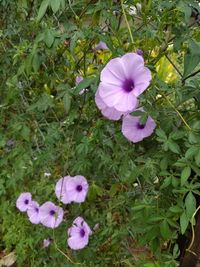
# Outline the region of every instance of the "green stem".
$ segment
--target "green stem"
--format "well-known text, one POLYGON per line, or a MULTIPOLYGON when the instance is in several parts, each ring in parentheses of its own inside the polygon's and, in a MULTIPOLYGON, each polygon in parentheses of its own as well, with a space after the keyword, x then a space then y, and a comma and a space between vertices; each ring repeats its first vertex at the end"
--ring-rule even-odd
POLYGON ((121 0, 121 5, 122 11, 125 19, 125 23, 126 22, 129 33, 131 40, 132 43, 134 43, 133 37, 129 23, 127 18, 123 3, 123 0, 121 0))

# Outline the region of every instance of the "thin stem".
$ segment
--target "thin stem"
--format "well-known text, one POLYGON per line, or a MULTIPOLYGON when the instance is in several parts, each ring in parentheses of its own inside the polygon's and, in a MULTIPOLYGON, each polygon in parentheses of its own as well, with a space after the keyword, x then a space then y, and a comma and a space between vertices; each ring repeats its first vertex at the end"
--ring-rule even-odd
POLYGON ((181 73, 177 67, 172 61, 166 53, 165 56, 171 64, 181 77, 183 77, 182 73, 181 73))
POLYGON ((129 33, 130 34, 131 42, 134 43, 133 37, 129 23, 127 18, 123 3, 123 0, 121 0, 121 6, 124 17, 126 22, 129 33))
POLYGON ((185 125, 188 129, 188 130, 192 131, 192 129, 185 120, 181 114, 172 103, 164 94, 161 94, 167 101, 170 105, 176 112, 179 116, 185 125))
POLYGON ((72 5, 71 0, 68 0, 69 6, 71 10, 75 17, 75 19, 79 19, 79 18, 72 7, 72 5))
POLYGON ((195 216, 199 210, 200 208, 200 206, 198 206, 198 207, 193 214, 191 219, 192 233, 192 237, 189 247, 185 250, 191 252, 193 251, 190 250, 194 242, 195 236, 194 228, 193 223, 192 223, 195 216))
POLYGON ((200 69, 191 74, 185 77, 182 81, 184 82, 189 78, 190 78, 194 76, 200 72, 200 69))

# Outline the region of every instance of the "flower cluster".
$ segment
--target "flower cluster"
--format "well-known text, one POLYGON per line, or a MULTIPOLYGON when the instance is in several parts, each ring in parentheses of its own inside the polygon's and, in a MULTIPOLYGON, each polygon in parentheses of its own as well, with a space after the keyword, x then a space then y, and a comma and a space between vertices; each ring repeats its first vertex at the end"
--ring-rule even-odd
MULTIPOLYGON (((146 90, 150 83, 151 79, 151 73, 149 69, 144 66, 144 60, 142 55, 138 53, 128 53, 121 57, 115 58, 109 61, 103 69, 100 76, 100 83, 97 91, 95 97, 95 101, 97 106, 105 117, 111 120, 118 120, 123 116, 122 128, 122 132, 127 139, 135 143, 138 142, 151 135, 156 126, 154 120, 149 116, 145 124, 140 124, 140 117, 132 116, 128 114, 137 110, 139 103, 139 96, 146 90)), ((143 108, 139 110, 143 113, 143 108)))
POLYGON ((40 206, 39 205, 36 201, 32 200, 32 194, 28 192, 23 192, 25 193, 21 193, 17 200, 16 205, 18 209, 22 212, 27 212, 28 217, 31 223, 35 224, 39 224, 40 223, 47 227, 51 228, 55 228, 62 222, 64 213, 62 208, 49 201, 40 206))
MULTIPOLYGON (((32 196, 30 192, 25 192, 21 193, 16 202, 16 207, 22 212, 27 212, 28 217, 31 223, 36 224, 40 223, 46 227, 51 228, 57 228, 63 220, 64 210, 50 201, 46 202, 40 206, 36 201, 32 200, 32 196)), ((86 178, 82 176, 78 175, 73 177, 69 176, 66 176, 58 180, 55 187, 55 193, 57 197, 61 202, 65 204, 69 204, 73 202, 77 203, 81 203, 85 201, 89 187, 86 178)), ((77 217, 73 222, 71 227, 67 231, 69 236, 68 240, 68 244, 70 248, 75 250, 84 248, 88 244, 89 236, 92 232, 90 228, 87 224, 82 217, 77 217)), ((47 247, 50 243, 45 242, 44 247, 47 247)))

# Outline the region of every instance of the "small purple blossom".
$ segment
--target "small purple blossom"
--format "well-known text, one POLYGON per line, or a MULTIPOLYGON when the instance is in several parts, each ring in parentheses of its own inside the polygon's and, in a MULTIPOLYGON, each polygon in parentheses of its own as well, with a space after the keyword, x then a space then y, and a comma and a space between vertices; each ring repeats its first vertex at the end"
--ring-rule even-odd
POLYGON ((63 219, 63 215, 64 213, 62 208, 49 201, 40 206, 39 213, 40 222, 45 226, 50 228, 54 228, 58 227, 60 223, 61 223, 63 219))
POLYGON ((73 222, 71 227, 68 230, 68 235, 69 237, 67 241, 68 245, 71 249, 76 250, 83 249, 88 244, 89 240, 89 235, 93 234, 90 228, 87 223, 86 223, 82 217, 77 217, 73 222))
POLYGON ((57 184, 56 182, 55 193, 57 197, 62 203, 67 204, 71 203, 72 201, 69 194, 67 194, 66 189, 66 182, 73 177, 70 176, 66 176, 58 180, 57 184))
POLYGON ((141 56, 143 57, 144 55, 144 51, 140 49, 137 49, 136 53, 141 56))
POLYGON ((44 239, 43 242, 43 248, 46 248, 51 244, 52 240, 53 239, 48 238, 46 239, 44 239))
MULTIPOLYGON (((76 82, 76 87, 83 79, 83 77, 81 76, 77 76, 76 79, 75 84, 76 82)), ((89 90, 85 88, 83 89, 79 92, 79 95, 83 95, 82 94, 88 91, 89 90)))
POLYGON ((94 47, 94 51, 99 50, 108 50, 108 48, 105 42, 101 41, 94 47))
POLYGON ((39 204, 35 201, 31 201, 29 208, 28 206, 27 214, 31 223, 35 224, 39 224, 40 223, 39 210, 39 204))
POLYGON ((32 193, 26 192, 22 193, 21 193, 16 202, 16 207, 22 212, 26 212, 28 209, 31 202, 32 197, 31 194, 32 193))
POLYGON ((88 184, 86 178, 82 176, 78 175, 73 177, 72 177, 66 181, 65 190, 66 194, 71 202, 81 203, 84 202, 88 191, 88 184))
POLYGON ((150 83, 151 77, 151 73, 149 69, 144 66, 144 58, 135 53, 128 53, 121 57, 115 58, 109 61, 103 69, 100 78, 101 82, 100 83, 97 91, 101 99, 105 104, 109 108, 113 108, 119 112, 124 113, 131 112, 137 108, 138 102, 137 97, 141 94, 146 90, 150 83))
POLYGON ((82 76, 77 76, 76 79, 75 83, 76 81, 76 87, 83 79, 83 77, 82 76))
POLYGON ((124 116, 122 124, 122 132, 123 134, 126 138, 134 143, 140 142, 141 141, 152 134, 156 126, 156 124, 154 120, 149 116, 145 124, 141 124, 140 121, 140 117, 136 116, 127 115, 125 116, 124 116))

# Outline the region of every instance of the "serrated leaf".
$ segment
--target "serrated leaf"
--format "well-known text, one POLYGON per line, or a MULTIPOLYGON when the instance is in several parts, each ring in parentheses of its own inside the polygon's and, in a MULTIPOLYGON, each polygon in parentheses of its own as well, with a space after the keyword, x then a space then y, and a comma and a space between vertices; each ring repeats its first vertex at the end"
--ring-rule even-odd
POLYGON ((38 12, 37 21, 40 21, 46 12, 47 9, 49 4, 49 0, 43 0, 43 2, 41 4, 38 12))
POLYGON ((184 168, 181 173, 181 186, 183 186, 186 182, 190 176, 191 174, 191 168, 188 166, 184 167, 184 168))
POLYGON ((189 220, 190 220, 192 216, 196 209, 196 200, 193 194, 191 193, 193 192, 189 192, 186 197, 185 200, 186 214, 189 220))
POLYGON ((54 14, 58 11, 60 7, 60 2, 61 4, 60 0, 51 0, 50 4, 53 12, 54 14))
POLYGON ((180 217, 180 222, 181 232, 182 236, 185 232, 188 226, 189 222, 189 220, 185 212, 185 210, 180 217))

